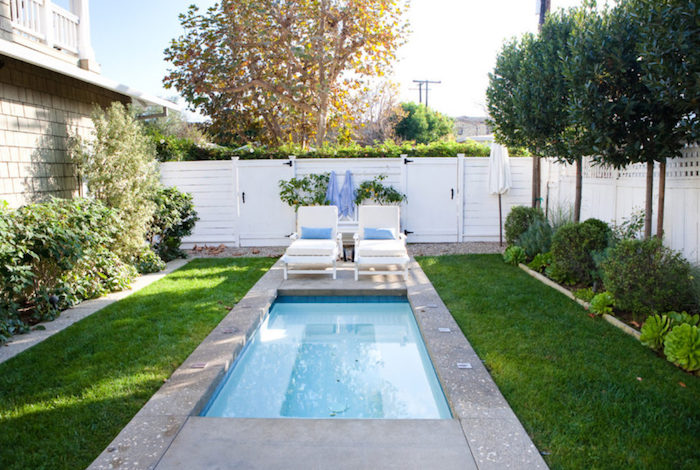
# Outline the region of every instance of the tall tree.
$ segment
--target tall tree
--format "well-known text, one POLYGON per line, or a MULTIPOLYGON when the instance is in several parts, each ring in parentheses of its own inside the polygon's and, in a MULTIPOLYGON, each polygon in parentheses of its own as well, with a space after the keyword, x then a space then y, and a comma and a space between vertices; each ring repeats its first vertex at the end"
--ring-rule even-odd
MULTIPOLYGON (((668 76, 664 68, 657 65, 662 57, 652 53, 643 53, 645 37, 652 45, 652 50, 663 53, 668 50, 653 45, 656 34, 661 34, 673 44, 682 39, 682 34, 670 31, 677 28, 669 18, 657 17, 659 30, 649 28, 642 16, 655 3, 686 5, 679 16, 690 15, 697 24, 697 2, 680 2, 676 0, 634 0, 621 3, 612 9, 604 9, 596 14, 590 4, 584 9, 592 14, 581 15, 579 27, 575 28, 571 41, 572 57, 566 74, 572 82, 572 116, 577 123, 591 132, 591 147, 600 162, 620 169, 632 163, 646 163, 647 170, 645 237, 651 236, 653 177, 654 164, 679 155, 683 144, 692 133, 681 130, 697 128, 697 109, 688 104, 698 96, 686 96, 684 92, 676 92, 674 97, 669 97, 664 83, 677 80, 678 76, 668 76), (655 88, 649 84, 655 82, 660 86, 655 88)), ((699 75, 696 52, 695 59, 677 58, 681 69, 688 68, 687 73, 696 80, 699 75)))
POLYGON ((289 141, 305 144, 315 137, 316 145, 322 145, 329 127, 341 126, 353 114, 345 103, 349 94, 358 89, 366 78, 380 76, 390 69, 396 49, 402 44, 406 29, 402 16, 405 8, 401 0, 224 0, 201 14, 194 4, 180 19, 186 34, 174 40, 164 53, 173 66, 164 80, 167 87, 175 87, 193 107, 212 119, 215 131, 227 131, 241 141, 262 141, 270 143, 289 141))
MULTIPOLYGON (((487 101, 490 115, 494 123, 494 131, 499 140, 510 146, 525 146, 535 155, 555 158, 576 165, 576 191, 574 205, 574 218, 577 222, 580 218, 582 186, 581 160, 587 149, 586 144, 587 134, 586 129, 573 124, 569 116, 569 104, 571 96, 570 84, 564 75, 565 60, 570 56, 568 41, 575 23, 573 10, 568 12, 560 12, 549 15, 538 36, 527 34, 520 39, 506 44, 499 55, 487 91, 487 101)), ((533 186, 537 182, 533 171, 533 186)))

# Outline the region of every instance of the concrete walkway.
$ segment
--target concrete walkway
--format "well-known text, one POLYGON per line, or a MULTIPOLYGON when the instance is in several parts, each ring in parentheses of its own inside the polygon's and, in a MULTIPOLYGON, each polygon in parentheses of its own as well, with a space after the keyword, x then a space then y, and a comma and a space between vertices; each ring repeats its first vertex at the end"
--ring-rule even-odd
POLYGON ((34 329, 28 333, 14 336, 4 346, 0 346, 0 363, 4 362, 25 350, 37 344, 59 332, 76 322, 98 311, 106 306, 124 298, 162 278, 173 271, 185 265, 190 259, 177 259, 168 263, 163 271, 139 276, 132 284, 131 289, 108 294, 100 298, 84 301, 69 309, 65 310, 53 321, 41 323, 44 329, 34 329))
POLYGON ((280 261, 270 269, 175 372, 92 464, 89 469, 222 469, 235 468, 258 469, 354 469, 377 468, 426 469, 547 469, 545 462, 419 265, 412 260, 407 283, 398 276, 370 276, 353 281, 352 264, 342 264, 337 280, 318 275, 294 276, 284 282, 280 261), (381 420, 263 419, 211 418, 199 416, 232 362, 262 320, 277 295, 368 295, 407 295, 454 417, 443 420, 381 420))

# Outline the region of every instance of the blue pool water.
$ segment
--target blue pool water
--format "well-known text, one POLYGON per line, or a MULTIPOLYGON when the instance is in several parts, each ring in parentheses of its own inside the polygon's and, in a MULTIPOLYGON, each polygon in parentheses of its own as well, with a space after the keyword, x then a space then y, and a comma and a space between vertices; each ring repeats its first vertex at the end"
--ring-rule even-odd
POLYGON ((236 361, 202 415, 217 417, 293 418, 365 418, 412 419, 451 418, 450 411, 422 339, 407 299, 398 297, 280 297, 274 303, 269 314, 236 361))

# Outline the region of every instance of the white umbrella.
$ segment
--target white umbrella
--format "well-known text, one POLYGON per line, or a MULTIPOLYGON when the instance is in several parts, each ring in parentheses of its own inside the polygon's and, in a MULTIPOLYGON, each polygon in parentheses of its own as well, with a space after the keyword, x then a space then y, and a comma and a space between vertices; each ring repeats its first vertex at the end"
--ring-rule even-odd
POLYGON ((489 161, 489 193, 493 195, 498 195, 499 211, 499 237, 500 243, 502 246, 502 215, 501 196, 509 191, 512 183, 508 152, 506 147, 494 142, 491 146, 489 161))

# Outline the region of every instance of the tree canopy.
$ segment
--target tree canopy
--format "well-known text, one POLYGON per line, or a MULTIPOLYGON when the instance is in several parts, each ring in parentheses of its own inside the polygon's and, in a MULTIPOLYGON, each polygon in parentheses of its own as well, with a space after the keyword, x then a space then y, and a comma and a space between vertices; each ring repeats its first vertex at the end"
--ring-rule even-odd
POLYGON ((175 87, 193 107, 211 118, 214 131, 228 136, 233 141, 277 144, 289 142, 305 144, 315 139, 316 146, 323 143, 329 130, 340 128, 352 119, 353 111, 348 104, 348 96, 361 88, 368 77, 382 76, 390 69, 396 49, 402 44, 406 29, 402 16, 405 8, 401 0, 224 0, 202 13, 193 5, 179 18, 186 33, 173 41, 165 51, 166 58, 173 66, 164 80, 166 87, 175 87))
POLYGON ((430 109, 426 106, 412 102, 401 103, 402 114, 396 122, 395 129, 396 136, 406 140, 410 140, 420 144, 424 144, 438 141, 450 135, 452 132, 454 124, 453 119, 437 111, 430 109))

